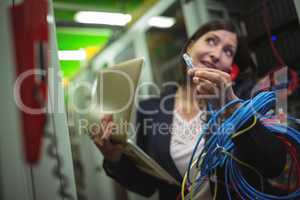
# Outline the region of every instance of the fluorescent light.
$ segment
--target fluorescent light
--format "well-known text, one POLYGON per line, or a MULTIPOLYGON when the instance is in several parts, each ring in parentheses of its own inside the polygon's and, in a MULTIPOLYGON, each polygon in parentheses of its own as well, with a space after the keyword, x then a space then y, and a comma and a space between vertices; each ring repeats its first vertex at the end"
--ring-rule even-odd
POLYGON ((111 25, 122 26, 126 25, 127 23, 131 21, 131 15, 127 14, 117 13, 101 12, 87 11, 82 11, 75 14, 75 21, 76 21, 80 23, 99 24, 111 25))
POLYGON ((70 60, 68 61, 72 60, 75 61, 77 60, 82 61, 80 60, 85 60, 87 56, 86 57, 86 53, 85 50, 62 50, 58 52, 59 61, 60 60, 70 60))
POLYGON ((161 28, 168 28, 172 27, 175 23, 175 19, 171 17, 157 16, 153 17, 151 17, 148 22, 149 26, 151 26, 161 28))

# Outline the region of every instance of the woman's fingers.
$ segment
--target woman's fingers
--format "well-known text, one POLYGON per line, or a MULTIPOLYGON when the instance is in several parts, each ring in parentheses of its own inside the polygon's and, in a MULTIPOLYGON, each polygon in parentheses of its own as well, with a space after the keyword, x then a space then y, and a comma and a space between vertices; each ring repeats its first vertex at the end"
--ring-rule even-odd
POLYGON ((207 95, 205 94, 213 95, 217 93, 218 89, 217 85, 216 84, 211 82, 211 81, 204 79, 199 79, 199 82, 196 87, 197 91, 197 94, 200 95, 207 95))
POLYGON ((110 114, 106 114, 106 116, 105 114, 101 120, 106 121, 112 121, 112 115, 110 114))
POLYGON ((203 67, 197 67, 199 68, 194 68, 189 70, 189 72, 188 70, 189 74, 193 75, 195 72, 200 71, 204 71, 213 72, 221 75, 225 77, 228 77, 226 76, 230 77, 229 73, 227 73, 221 70, 213 68, 203 67))
POLYGON ((114 123, 111 121, 107 123, 106 127, 104 127, 104 129, 103 134, 101 139, 105 140, 109 140, 111 136, 113 133, 113 131, 115 127, 115 123, 114 123))
POLYGON ((109 139, 112 131, 112 129, 111 127, 113 123, 112 120, 112 115, 105 115, 100 121, 100 128, 97 128, 97 131, 96 128, 98 126, 95 126, 95 130, 92 130, 91 138, 94 142, 96 144, 100 145, 104 142, 102 141, 109 139))
POLYGON ((218 85, 226 83, 224 84, 228 85, 230 82, 231 84, 231 79, 230 75, 222 71, 216 69, 208 68, 196 68, 188 71, 189 76, 193 76, 193 81, 197 82, 200 79, 206 79, 218 85))
POLYGON ((121 158, 123 146, 119 144, 115 144, 111 142, 111 137, 114 131, 115 131, 116 125, 112 120, 112 115, 106 115, 100 120, 101 134, 94 134, 90 137, 94 140, 93 141, 98 148, 102 153, 105 158, 111 161, 116 161, 120 159, 121 158))
POLYGON ((122 146, 121 144, 116 144, 112 143, 111 139, 110 138, 108 139, 104 139, 99 137, 95 137, 97 138, 93 138, 95 139, 93 140, 96 145, 100 150, 105 152, 109 152, 117 150, 119 150, 123 147, 122 146))
POLYGON ((119 160, 122 154, 123 150, 124 147, 120 144, 114 144, 110 141, 112 140, 103 140, 103 142, 99 144, 97 142, 96 145, 102 153, 105 158, 111 161, 115 161, 119 160))
POLYGON ((104 130, 106 127, 108 123, 112 121, 112 115, 105 115, 101 120, 100 122, 102 131, 104 131, 104 130))
POLYGON ((198 68, 192 68, 188 70, 187 73, 189 76, 193 76, 195 72, 197 69, 198 68))
POLYGON ((120 144, 115 144, 111 142, 113 141, 109 140, 104 140, 104 141, 103 145, 106 150, 111 151, 117 151, 122 150, 123 146, 120 144))
POLYGON ((222 74, 210 71, 202 70, 198 70, 194 73, 194 77, 195 76, 199 78, 206 79, 218 85, 223 84, 221 83, 226 83, 228 82, 227 77, 223 76, 222 74))
POLYGON ((94 135, 92 138, 93 142, 98 146, 99 144, 99 146, 103 145, 103 140, 102 140, 100 135, 94 135))
POLYGON ((188 74, 192 76, 192 80, 196 87, 197 95, 200 97, 205 97, 199 95, 215 95, 222 94, 222 92, 224 92, 226 100, 230 100, 235 99, 237 98, 232 89, 232 83, 230 75, 227 73, 216 69, 204 67, 200 68, 195 68, 188 70, 188 74))

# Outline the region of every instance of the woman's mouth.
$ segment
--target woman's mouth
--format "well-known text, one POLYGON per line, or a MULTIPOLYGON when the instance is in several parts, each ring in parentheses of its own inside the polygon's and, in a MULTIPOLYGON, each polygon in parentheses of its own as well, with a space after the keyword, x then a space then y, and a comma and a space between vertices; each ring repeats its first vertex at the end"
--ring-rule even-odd
POLYGON ((203 64, 205 67, 215 69, 228 73, 230 73, 230 69, 227 68, 227 69, 217 66, 214 64, 208 61, 200 61, 202 65, 203 64))
POLYGON ((217 69, 217 66, 211 63, 212 62, 205 61, 201 61, 201 63, 205 66, 209 68, 212 68, 217 69))

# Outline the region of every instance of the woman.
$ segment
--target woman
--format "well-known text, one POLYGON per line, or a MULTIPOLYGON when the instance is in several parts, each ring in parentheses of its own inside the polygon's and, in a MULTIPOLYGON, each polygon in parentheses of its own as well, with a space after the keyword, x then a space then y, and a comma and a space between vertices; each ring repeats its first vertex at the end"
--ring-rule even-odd
MULTIPOLYGON (((234 26, 230 23, 225 21, 214 21, 204 25, 191 37, 183 48, 182 53, 186 53, 192 58, 194 67, 188 70, 185 65, 182 72, 188 77, 178 88, 167 92, 159 98, 152 98, 141 102, 137 114, 137 144, 149 155, 153 158, 176 179, 181 182, 190 160, 196 135, 201 129, 205 123, 205 118, 210 118, 206 111, 208 101, 217 109, 225 103, 237 98, 232 87, 232 82, 230 74, 232 64, 239 50, 237 33, 234 26), (222 99, 215 95, 218 88, 222 88, 223 95, 222 99), (167 131, 159 129, 161 124, 165 124, 172 128, 167 131), (146 112, 155 110, 159 112, 146 112)), ((160 200, 175 199, 181 188, 166 183, 142 172, 135 167, 126 156, 121 153, 121 146, 112 144, 110 140, 111 128, 107 128, 102 137, 96 137, 94 141, 104 156, 104 168, 109 176, 128 189, 146 196, 152 195, 155 190, 159 191, 160 200)), ((235 146, 235 156, 257 169, 266 179, 276 177, 281 173, 286 161, 286 154, 283 144, 267 131, 258 121, 254 127, 238 137, 233 139, 235 146), (272 156, 276 154, 276 159, 272 156)), ((217 181, 206 180, 201 191, 201 199, 212 199, 213 188, 217 185, 217 199, 227 199, 224 184, 224 168, 220 167, 217 171, 217 181)), ((259 190, 260 181, 256 174, 246 168, 241 168, 242 172, 247 181, 259 190)), ((111 127, 111 117, 107 116, 102 121, 104 127, 111 127)), ((224 117, 228 117, 239 105, 225 112, 224 117)), ((205 144, 205 139, 202 140, 198 152, 205 144)), ((244 126, 249 126, 251 119, 244 126)), ((267 180, 264 187, 268 187, 267 180)), ((231 192, 233 197, 235 192, 231 192)))

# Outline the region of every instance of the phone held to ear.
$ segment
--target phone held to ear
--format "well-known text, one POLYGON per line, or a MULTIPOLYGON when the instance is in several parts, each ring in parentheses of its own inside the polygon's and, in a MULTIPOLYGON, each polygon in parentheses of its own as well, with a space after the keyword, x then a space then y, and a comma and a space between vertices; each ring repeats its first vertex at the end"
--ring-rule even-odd
POLYGON ((237 64, 233 63, 232 66, 230 76, 231 74, 231 80, 234 81, 236 80, 240 72, 239 66, 237 64))
MULTIPOLYGON (((231 80, 234 81, 236 80, 239 74, 240 70, 237 64, 233 63, 232 66, 230 76, 231 74, 231 80)), ((183 58, 185 62, 188 69, 194 68, 193 61, 191 57, 186 53, 184 53, 183 56, 183 58)))

